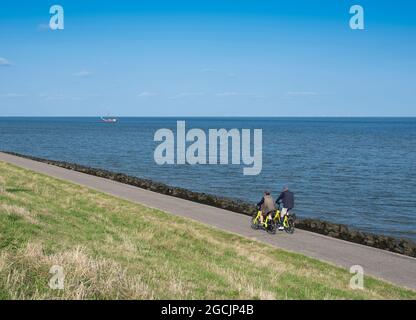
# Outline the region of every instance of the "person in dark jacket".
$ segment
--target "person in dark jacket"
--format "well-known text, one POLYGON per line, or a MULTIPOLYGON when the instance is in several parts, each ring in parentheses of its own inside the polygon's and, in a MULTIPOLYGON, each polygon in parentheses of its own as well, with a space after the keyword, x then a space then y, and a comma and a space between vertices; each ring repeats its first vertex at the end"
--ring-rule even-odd
POLYGON ((260 217, 260 222, 263 223, 264 218, 269 214, 274 211, 276 210, 273 198, 270 193, 269 191, 265 191, 263 197, 259 203, 257 203, 257 207, 262 211, 262 215, 260 217))
MULTIPOLYGON (((290 210, 294 209, 294 193, 290 191, 289 192, 289 187, 285 186, 276 201, 277 206, 279 206, 280 201, 282 203, 281 218, 281 223, 283 220, 284 216, 288 214, 290 210)), ((283 226, 279 226, 279 230, 284 230, 283 226)))

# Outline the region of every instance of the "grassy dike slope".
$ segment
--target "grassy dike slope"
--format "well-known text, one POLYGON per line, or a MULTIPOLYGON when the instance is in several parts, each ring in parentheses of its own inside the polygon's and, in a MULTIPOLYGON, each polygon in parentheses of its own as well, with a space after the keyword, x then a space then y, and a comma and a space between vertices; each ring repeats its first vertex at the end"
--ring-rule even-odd
POLYGON ((416 299, 416 292, 400 288, 372 278, 365 278, 365 290, 350 290, 349 285, 350 275, 347 271, 302 255, 285 252, 236 235, 220 231, 207 226, 104 194, 81 186, 69 183, 0 162, 0 299, 148 299, 206 299, 210 298, 253 299, 380 299, 416 299), (53 290, 49 288, 50 268, 54 265, 63 266, 65 274, 65 290, 53 290))

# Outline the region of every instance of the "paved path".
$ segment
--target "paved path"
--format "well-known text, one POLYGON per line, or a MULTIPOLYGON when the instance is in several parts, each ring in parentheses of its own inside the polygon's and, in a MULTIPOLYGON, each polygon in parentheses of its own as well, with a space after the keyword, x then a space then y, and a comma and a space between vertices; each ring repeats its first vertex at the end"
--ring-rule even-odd
POLYGON ((263 232, 250 229, 249 217, 244 215, 174 197, 161 194, 86 174, 6 154, 0 152, 0 160, 44 174, 76 183, 122 198, 171 213, 179 216, 191 218, 205 224, 261 241, 282 249, 307 255, 348 269, 354 265, 362 265, 365 273, 408 288, 416 289, 416 259, 374 248, 348 242, 301 230, 297 230, 292 236, 282 232, 272 235, 263 232))

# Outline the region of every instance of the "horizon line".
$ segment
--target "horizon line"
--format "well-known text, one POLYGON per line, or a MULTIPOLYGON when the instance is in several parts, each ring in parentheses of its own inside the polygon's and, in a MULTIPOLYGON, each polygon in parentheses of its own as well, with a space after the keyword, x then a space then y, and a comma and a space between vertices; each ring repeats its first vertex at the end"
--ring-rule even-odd
MULTIPOLYGON (((353 115, 348 116, 346 115, 327 115, 320 115, 312 116, 308 115, 304 116, 274 116, 276 115, 270 116, 271 115, 258 116, 244 115, 240 116, 218 115, 214 115, 210 116, 206 115, 197 116, 183 115, 174 116, 170 115, 162 116, 164 115, 124 115, 122 116, 110 116, 117 118, 264 118, 329 118, 416 118, 416 115, 385 115, 381 116, 375 115, 365 115, 367 116, 353 115)), ((101 115, 89 115, 85 116, 77 115, 26 115, 0 115, 0 118, 99 118, 104 117, 101 115)))

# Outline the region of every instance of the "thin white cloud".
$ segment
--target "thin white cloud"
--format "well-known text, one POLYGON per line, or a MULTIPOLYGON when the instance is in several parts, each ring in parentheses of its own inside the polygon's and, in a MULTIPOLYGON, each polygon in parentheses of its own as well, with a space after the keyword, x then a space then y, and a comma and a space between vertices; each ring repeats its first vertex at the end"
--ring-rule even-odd
POLYGON ((23 97, 27 96, 25 94, 11 93, 3 93, 5 94, 0 94, 0 97, 3 98, 16 98, 23 97))
POLYGON ((49 24, 45 23, 41 23, 37 25, 37 29, 40 31, 46 31, 51 30, 49 24))
POLYGON ((157 96, 158 94, 154 92, 142 91, 144 92, 139 93, 138 96, 141 97, 146 97, 157 96))
POLYGON ((318 95, 318 93, 313 91, 293 91, 286 93, 290 96, 314 96, 318 95))
POLYGON ((44 99, 47 101, 65 100, 66 98, 65 96, 61 95, 50 95, 52 96, 48 96, 44 99))
POLYGON ((46 100, 44 101, 48 101, 63 100, 68 98, 61 94, 49 94, 43 93, 39 95, 40 98, 46 100))
POLYGON ((5 58, 1 57, 0 58, 0 66, 11 66, 11 62, 5 58))
POLYGON ((239 96, 243 95, 242 93, 233 91, 228 91, 230 92, 225 92, 217 93, 216 96, 226 97, 231 96, 239 96))
POLYGON ((227 92, 223 92, 215 94, 218 97, 236 97, 241 96, 257 98, 264 97, 263 95, 256 94, 244 92, 229 91, 227 92))
POLYGON ((47 101, 66 100, 70 100, 77 101, 87 100, 91 98, 101 97, 101 95, 99 94, 89 94, 81 96, 75 95, 66 95, 58 93, 59 94, 51 93, 39 93, 39 98, 44 100, 47 101))
POLYGON ((82 70, 82 71, 77 72, 73 74, 73 76, 78 77, 84 78, 86 77, 90 77, 93 73, 89 71, 85 70, 82 70))
POLYGON ((176 95, 171 97, 171 99, 185 98, 188 97, 197 96, 201 96, 205 94, 202 92, 182 92, 176 95))

